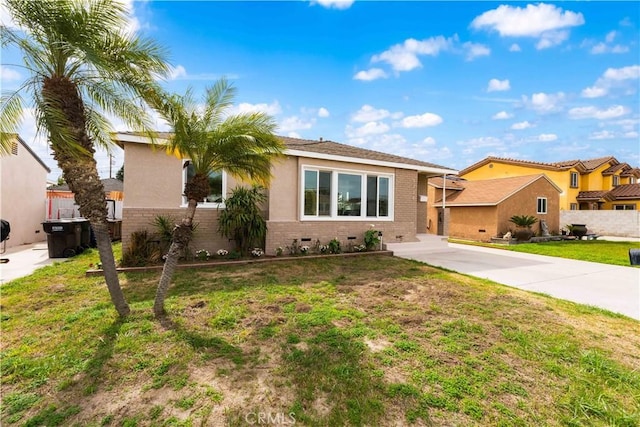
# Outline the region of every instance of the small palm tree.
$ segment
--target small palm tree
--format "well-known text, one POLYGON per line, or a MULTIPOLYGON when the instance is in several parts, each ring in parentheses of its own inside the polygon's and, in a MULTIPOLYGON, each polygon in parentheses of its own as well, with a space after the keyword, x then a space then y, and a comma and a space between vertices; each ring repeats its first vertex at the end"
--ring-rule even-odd
POLYGON ((13 45, 21 51, 24 63, 23 67, 31 75, 16 92, 3 97, 0 109, 0 147, 6 148, 20 123, 24 109, 30 104, 34 111, 38 131, 46 134, 58 164, 79 206, 80 213, 90 221, 94 231, 107 286, 116 309, 122 317, 130 311, 120 287, 108 230, 105 194, 96 166, 94 152, 96 144, 107 146, 111 143, 109 123, 104 114, 111 114, 120 118, 131 127, 142 130, 151 128, 140 99, 150 98, 158 89, 153 76, 165 74, 167 70, 163 51, 152 42, 123 32, 127 25, 127 9, 122 3, 111 0, 3 0, 15 23, 25 30, 15 29, 2 25, 0 31, 2 46, 13 45), (22 98, 27 95, 28 103, 22 98))
POLYGON ((223 170, 232 175, 266 185, 271 176, 271 161, 283 153, 283 145, 280 139, 274 135, 276 124, 273 118, 263 113, 240 114, 225 116, 226 111, 230 108, 236 91, 224 78, 206 90, 204 107, 196 103, 190 89, 184 96, 176 95, 168 97, 157 105, 159 112, 172 127, 174 132, 167 147, 170 152, 179 153, 182 158, 188 159, 194 170, 194 175, 185 185, 184 194, 188 202, 183 219, 174 229, 171 242, 157 290, 154 305, 154 312, 157 317, 165 314, 164 303, 168 289, 180 255, 191 240, 193 220, 197 204, 202 201, 210 194, 209 175, 213 172, 223 170))
POLYGON ((529 228, 539 220, 534 216, 522 215, 515 215, 511 217, 509 221, 515 224, 516 226, 524 228, 529 228))

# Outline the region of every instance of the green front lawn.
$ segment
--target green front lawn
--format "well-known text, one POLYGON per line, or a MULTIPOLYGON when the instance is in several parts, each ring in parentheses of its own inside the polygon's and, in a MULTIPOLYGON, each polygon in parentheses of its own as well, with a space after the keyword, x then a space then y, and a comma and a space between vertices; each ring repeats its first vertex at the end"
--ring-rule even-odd
POLYGON ((177 272, 167 303, 171 321, 159 324, 151 314, 158 273, 120 275, 133 315, 123 321, 117 319, 101 277, 85 277, 83 272, 98 261, 96 251, 40 270, 33 275, 2 286, 1 319, 2 425, 154 426, 247 425, 261 419, 309 426, 378 425, 462 425, 466 426, 593 425, 637 426, 640 422, 640 322, 608 312, 529 293, 393 257, 308 259, 177 272))
POLYGON ((452 239, 449 242, 469 244, 520 252, 558 257, 617 265, 630 266, 629 253, 629 249, 640 249, 640 242, 620 242, 597 240, 577 240, 555 241, 536 243, 525 243, 514 245, 505 245, 464 241, 452 239))

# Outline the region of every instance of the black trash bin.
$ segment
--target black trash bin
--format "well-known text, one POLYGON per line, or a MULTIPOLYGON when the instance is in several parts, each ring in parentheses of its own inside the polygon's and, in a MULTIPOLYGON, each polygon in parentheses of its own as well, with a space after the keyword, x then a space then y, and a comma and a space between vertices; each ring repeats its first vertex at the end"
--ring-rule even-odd
POLYGON ((66 258, 74 256, 83 250, 81 242, 82 234, 82 224, 79 222, 68 219, 66 220, 55 220, 47 221, 42 223, 44 231, 47 235, 49 258, 66 258))
POLYGON ((633 265, 640 265, 640 249, 629 249, 629 254, 630 264, 633 265))
POLYGON ((84 249, 97 246, 94 244, 92 244, 92 235, 91 237, 92 232, 90 223, 88 219, 82 218, 76 218, 71 221, 78 223, 81 227, 81 231, 80 246, 84 249))

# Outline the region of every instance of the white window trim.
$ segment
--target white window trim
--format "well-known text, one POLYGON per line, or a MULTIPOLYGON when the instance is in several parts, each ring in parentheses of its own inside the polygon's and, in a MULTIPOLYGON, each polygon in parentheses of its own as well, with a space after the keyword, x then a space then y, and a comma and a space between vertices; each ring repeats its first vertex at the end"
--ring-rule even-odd
POLYGON ((574 171, 570 172, 570 187, 573 188, 579 188, 579 174, 576 172, 572 172, 574 171), (573 178, 575 175, 575 186, 573 182, 573 178))
POLYGON ((379 221, 390 222, 394 221, 395 185, 395 174, 391 173, 331 167, 321 166, 309 164, 301 164, 298 178, 299 188, 299 221, 329 221, 333 222, 340 221, 352 222, 375 221, 379 221), (389 179, 389 216, 385 217, 378 216, 374 217, 366 216, 366 202, 361 202, 361 215, 356 217, 350 216, 338 216, 337 211, 337 199, 338 177, 338 173, 357 175, 361 175, 361 199, 366 199, 366 179, 367 175, 374 175, 379 178, 384 177, 389 179), (332 172, 331 177, 331 216, 308 215, 304 215, 304 192, 305 188, 304 183, 305 171, 328 172, 332 172))
MULTIPOLYGON (((202 202, 198 202, 198 208, 212 209, 225 208, 225 203, 202 202)), ((227 175, 226 171, 222 170, 222 193, 223 201, 227 196, 227 175)), ((182 164, 182 183, 181 190, 184 191, 186 180, 187 173, 186 172, 185 162, 190 161, 190 159, 183 159, 182 164)), ((188 203, 183 192, 181 195, 182 202, 180 206, 182 208, 187 207, 188 203)))
POLYGON ((537 214, 547 214, 548 212, 548 202, 546 197, 537 197, 536 208, 537 214), (544 209, 545 211, 543 212, 539 210, 541 200, 544 200, 544 209))

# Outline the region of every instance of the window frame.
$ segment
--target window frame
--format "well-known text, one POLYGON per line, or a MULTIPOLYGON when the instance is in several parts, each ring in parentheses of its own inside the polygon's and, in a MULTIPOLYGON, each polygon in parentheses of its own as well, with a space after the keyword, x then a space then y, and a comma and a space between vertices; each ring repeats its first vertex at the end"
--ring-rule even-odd
POLYGON ((615 187, 620 185, 620 176, 618 175, 613 175, 612 178, 612 185, 615 187))
POLYGON ((579 176, 578 172, 571 171, 570 174, 570 188, 579 188, 579 176), (575 184, 574 181, 574 176, 575 178, 575 184))
POLYGON ((636 209, 636 205, 634 204, 613 204, 612 206, 612 210, 621 211, 635 211, 636 209))
POLYGON ((548 206, 547 197, 537 197, 537 201, 536 212, 538 214, 547 214, 548 212, 548 206), (539 209, 541 208, 541 201, 543 206, 542 205, 543 210, 539 209))
POLYGON ((579 204, 577 203, 570 203, 570 210, 579 210, 579 204))
MULTIPOLYGON (((389 222, 394 221, 394 198, 395 174, 369 170, 341 168, 337 167, 311 164, 304 164, 300 166, 299 179, 299 212, 298 216, 300 221, 330 221, 334 222, 339 221, 382 221, 389 222), (319 172, 328 172, 331 174, 330 189, 330 215, 318 215, 319 209, 316 205, 316 215, 305 215, 305 176, 307 171, 315 171, 319 184, 319 172), (338 215, 338 182, 340 174, 351 175, 356 175, 360 177, 360 216, 342 216, 338 215), (376 192, 376 216, 367 216, 367 181, 370 176, 375 176, 377 185, 376 192), (380 178, 384 178, 388 179, 388 216, 379 216, 380 186, 380 178)), ((316 197, 316 203, 319 203, 319 197, 316 197)))
MULTIPOLYGON (((227 196, 227 186, 228 182, 227 178, 227 174, 225 170, 221 170, 222 180, 222 196, 223 202, 218 203, 214 202, 198 202, 198 208, 212 209, 225 208, 224 200, 227 196)), ((187 207, 188 201, 184 195, 184 190, 187 178, 188 168, 184 165, 191 160, 189 159, 183 159, 182 164, 182 177, 181 192, 182 190, 181 199, 181 208, 187 207)))

